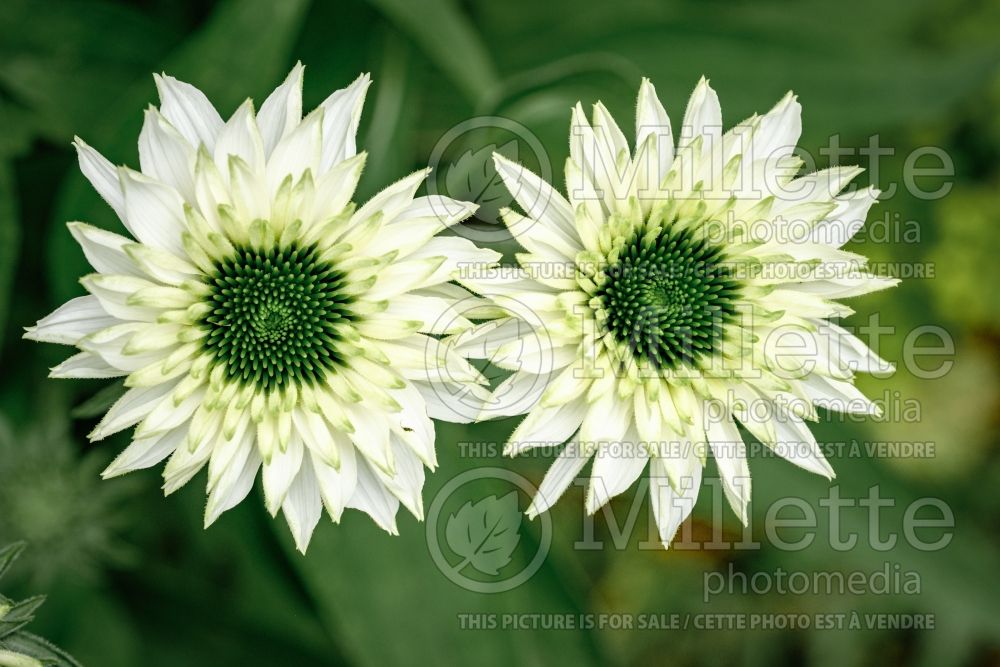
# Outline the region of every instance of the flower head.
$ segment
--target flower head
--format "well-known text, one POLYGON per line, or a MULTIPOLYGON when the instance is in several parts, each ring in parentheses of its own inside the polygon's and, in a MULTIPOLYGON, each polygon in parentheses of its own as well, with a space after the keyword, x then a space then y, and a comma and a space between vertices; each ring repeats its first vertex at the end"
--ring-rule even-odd
MULTIPOLYGON (((96 475, 102 466, 97 451, 80 457, 67 429, 67 423, 57 417, 15 431, 5 416, 0 415, 0 505, 4 510, 0 515, 0 544, 22 539, 32 545, 34 556, 26 564, 32 580, 46 586, 59 576, 71 576, 77 580, 97 578, 106 566, 121 567, 130 563, 133 555, 118 534, 123 526, 131 524, 134 517, 131 510, 134 486, 127 479, 105 485, 96 475)), ((56 415, 66 412, 58 400, 49 399, 38 407, 56 415)))
POLYGON ((462 284, 488 297, 507 311, 508 319, 485 324, 464 335, 497 363, 515 371, 495 393, 499 397, 514 387, 534 387, 532 401, 494 402, 492 416, 529 412, 510 439, 507 450, 512 455, 538 445, 566 445, 544 479, 528 514, 546 511, 590 460, 594 460, 585 505, 590 513, 627 488, 649 467, 652 505, 665 546, 695 502, 708 451, 716 458, 726 495, 737 515, 746 523, 750 488, 745 446, 737 422, 758 439, 801 467, 830 477, 834 475, 804 420, 817 418, 815 405, 851 412, 873 413, 878 409, 853 386, 854 372, 892 369, 859 340, 829 319, 853 312, 833 299, 858 295, 891 286, 897 281, 872 275, 861 256, 840 249, 860 228, 878 193, 873 188, 843 191, 860 169, 838 167, 798 177, 802 162, 793 152, 801 130, 799 102, 790 93, 768 114, 752 117, 723 134, 718 98, 704 78, 693 93, 677 138, 651 83, 644 81, 639 91, 634 152, 605 107, 598 102, 589 123, 579 104, 573 109, 566 197, 522 167, 495 154, 496 168, 525 214, 505 211, 504 221, 528 252, 518 255, 519 269, 465 276, 462 284))
POLYGON ((498 255, 458 238, 435 236, 470 215, 475 206, 442 197, 414 197, 427 170, 408 175, 359 207, 351 201, 366 158, 355 149, 355 136, 369 79, 366 74, 301 117, 302 65, 298 65, 257 110, 249 99, 225 122, 200 90, 165 75, 156 77, 161 105, 147 111, 139 142, 141 171, 115 167, 79 138, 75 143, 83 173, 119 216, 134 239, 75 222, 69 226, 96 272, 81 281, 90 295, 72 300, 28 330, 31 339, 74 345, 81 351, 51 371, 54 377, 124 377, 128 391, 106 413, 91 435, 95 441, 136 425, 132 443, 103 474, 108 477, 151 466, 167 458, 163 487, 169 495, 208 464, 207 526, 246 496, 261 468, 267 509, 273 514, 283 510, 299 549, 304 551, 324 506, 335 521, 348 506, 366 512, 388 532, 395 532, 395 515, 400 502, 420 519, 424 466, 435 466, 432 383, 439 365, 461 366, 461 382, 482 382, 471 366, 436 345, 436 334, 452 334, 470 324, 451 309, 469 293, 449 282, 460 261, 495 262, 498 255))

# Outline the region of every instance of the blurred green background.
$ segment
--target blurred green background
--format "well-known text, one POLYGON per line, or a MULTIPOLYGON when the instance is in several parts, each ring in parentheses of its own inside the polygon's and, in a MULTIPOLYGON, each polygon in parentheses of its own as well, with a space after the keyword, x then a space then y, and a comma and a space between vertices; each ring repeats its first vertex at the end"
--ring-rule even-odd
MULTIPOLYGON (((989 0, 847 0, 842 2, 584 1, 322 0, 142 0, 137 2, 4 0, 0 16, 0 545, 24 538, 30 545, 0 586, 10 598, 49 594, 30 628, 91 666, 423 664, 432 659, 484 665, 613 664, 1000 665, 1000 514, 998 437, 1000 306, 1000 3, 989 0), (581 488, 573 488, 552 513, 554 537, 547 559, 528 582, 505 594, 474 594, 453 583, 433 564, 423 525, 400 514, 400 537, 392 538, 352 511, 339 527, 321 522, 306 558, 295 553, 283 521, 269 519, 257 494, 203 532, 203 477, 164 500, 157 469, 102 483, 97 474, 126 443, 126 434, 92 446, 84 439, 102 408, 101 382, 48 381, 46 374, 69 350, 22 341, 21 330, 82 289, 77 281, 88 269, 63 223, 78 219, 117 230, 121 225, 79 174, 69 142, 77 133, 115 162, 135 165, 143 107, 156 101, 151 73, 163 70, 202 87, 226 117, 247 95, 261 101, 298 59, 306 64, 305 108, 367 71, 374 76, 358 139, 370 155, 360 197, 424 164, 447 129, 472 116, 495 115, 516 120, 536 133, 561 184, 571 104, 604 100, 628 134, 640 77, 650 76, 676 125, 698 76, 710 76, 728 125, 770 107, 788 88, 797 91, 804 108, 803 148, 814 154, 836 134, 842 147, 866 147, 872 135, 893 152, 858 180, 899 190, 870 214, 898 233, 854 241, 850 247, 881 262, 934 268, 934 279, 910 279, 894 290, 858 300, 850 324, 864 324, 873 312, 896 332, 883 339, 882 355, 901 364, 893 378, 861 378, 863 390, 894 405, 919 407, 919 419, 825 421, 816 428, 821 442, 934 442, 933 457, 831 456, 841 497, 861 498, 875 485, 896 504, 881 511, 882 531, 898 533, 906 507, 920 497, 942 498, 955 514, 954 540, 942 550, 833 550, 824 530, 806 550, 640 550, 648 531, 641 527, 617 550, 607 518, 599 513, 593 528, 604 549, 573 549, 584 532, 581 488), (932 613, 934 630, 624 630, 603 628, 551 631, 462 629, 464 614, 710 613, 932 613), (788 595, 736 591, 704 602, 704 575, 713 572, 874 572, 888 565, 920 576, 920 594, 788 595), (902 366, 906 335, 921 325, 941 326, 954 340, 953 368, 938 379, 921 379, 902 366), (926 192, 953 183, 943 200, 917 197, 903 185, 908 155, 921 146, 938 146, 953 160, 955 176, 917 179, 926 192)), ((486 465, 510 466, 537 484, 548 459, 507 460, 456 446, 457 442, 502 442, 515 423, 509 420, 472 427, 439 424, 439 468, 425 487, 425 505, 455 474, 486 465)), ((831 484, 771 456, 752 459, 754 538, 763 538, 763 513, 776 498, 795 495, 815 507, 831 484)), ((707 540, 716 525, 706 491, 692 519, 692 533, 707 540)), ((871 523, 866 509, 843 512, 841 531, 866 535, 871 523)), ((620 524, 632 506, 634 490, 611 503, 620 524)), ((523 522, 520 548, 538 544, 539 526, 523 522)), ((725 539, 739 539, 739 528, 727 510, 722 523, 725 539)), ((469 157, 465 182, 473 187, 484 163, 469 157)), ((647 526, 647 501, 640 500, 636 525, 647 526)), ((450 158, 490 141, 487 131, 450 158)), ((866 155, 841 160, 872 167, 866 155)))

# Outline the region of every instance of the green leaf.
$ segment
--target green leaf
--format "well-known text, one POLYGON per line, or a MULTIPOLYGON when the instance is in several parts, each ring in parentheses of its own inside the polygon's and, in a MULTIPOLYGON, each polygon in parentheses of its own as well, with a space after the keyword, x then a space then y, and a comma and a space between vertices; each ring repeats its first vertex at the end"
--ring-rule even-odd
POLYGON ((79 663, 66 652, 44 639, 27 632, 21 632, 0 642, 0 646, 12 651, 33 657, 47 667, 82 667, 79 663))
POLYGON ((489 51, 472 24, 451 0, 426 0, 422 2, 412 2, 408 0, 369 0, 418 44, 426 54, 462 91, 469 101, 474 103, 487 97, 500 82, 489 51))
POLYGON ((490 496, 475 503, 469 501, 457 512, 449 517, 446 528, 447 544, 464 560, 454 567, 456 572, 461 572, 467 564, 484 574, 496 575, 513 560, 511 555, 520 540, 519 530, 522 515, 518 508, 516 491, 502 497, 490 496))
POLYGON ((13 563, 20 555, 26 546, 25 542, 21 541, 6 546, 0 549, 0 578, 4 575, 13 563))
POLYGON ((0 638, 6 638, 33 620, 35 611, 43 604, 46 599, 44 595, 32 597, 12 605, 5 612, 0 619, 0 638))

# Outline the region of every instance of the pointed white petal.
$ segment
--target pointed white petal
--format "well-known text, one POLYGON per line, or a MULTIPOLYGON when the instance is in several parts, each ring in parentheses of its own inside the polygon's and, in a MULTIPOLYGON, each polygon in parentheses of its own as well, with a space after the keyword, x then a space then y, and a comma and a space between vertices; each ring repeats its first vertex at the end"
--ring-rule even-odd
POLYGON ((141 277, 146 277, 132 259, 125 253, 123 246, 135 243, 126 237, 79 222, 72 222, 67 225, 74 238, 80 245, 88 261, 98 272, 110 274, 131 275, 141 277))
POLYGON ((290 488, 282 504, 282 510, 292 534, 298 551, 305 554, 312 535, 321 517, 323 508, 317 479, 313 471, 311 457, 306 457, 302 462, 302 467, 290 488))
POLYGON ((678 148, 685 148, 697 137, 704 136, 703 153, 720 146, 722 131, 722 116, 718 96, 709 84, 708 80, 702 77, 695 89, 688 103, 677 143, 678 148))
POLYGON ((216 137, 224 125, 222 119, 204 94, 194 86, 167 75, 153 75, 161 101, 160 113, 195 147, 204 144, 209 150, 213 150, 216 137))
POLYGON ((187 429, 182 427, 153 437, 135 440, 102 472, 102 478, 107 479, 130 472, 155 466, 172 454, 183 441, 187 429))
POLYGON ((725 495, 735 513, 745 526, 748 522, 747 506, 750 500, 751 490, 750 472, 747 464, 745 445, 735 423, 729 414, 719 418, 707 418, 706 433, 713 456, 718 466, 725 495))
POLYGON ((321 174, 343 160, 354 156, 356 152, 356 134, 366 93, 371 82, 369 74, 362 74, 349 87, 334 92, 320 105, 324 110, 323 129, 322 133, 323 141, 322 157, 320 165, 321 174))
POLYGON ((598 447, 590 477, 585 503, 587 513, 592 514, 614 497, 624 492, 639 478, 649 459, 649 455, 645 447, 639 445, 638 437, 634 429, 630 429, 628 436, 622 441, 601 443, 598 447))
POLYGON ((593 452, 593 448, 581 446, 580 442, 570 441, 563 449, 546 473, 533 500, 526 513, 530 519, 546 511, 559 499, 574 480, 589 460, 593 452))
POLYGON ((266 507, 273 517, 280 508, 292 484, 302 467, 304 456, 304 448, 301 437, 297 432, 293 433, 284 451, 276 446, 269 461, 264 462, 262 475, 266 507))
POLYGON ((77 136, 74 140, 74 146, 77 151, 81 171, 97 192, 112 208, 121 220, 125 219, 124 196, 115 166, 98 152, 77 136))
POLYGON ((139 150, 140 166, 143 173, 174 188, 189 202, 195 202, 193 176, 195 157, 195 151, 191 144, 153 107, 145 112, 144 123, 139 138, 139 150))
POLYGON ((661 542, 668 548, 682 522, 690 515, 697 500, 701 484, 702 466, 696 461, 689 468, 689 472, 679 478, 680 490, 675 491, 670 482, 670 476, 667 462, 659 457, 653 457, 650 466, 650 491, 651 505, 661 542))
POLYGON ((122 321, 108 314, 96 296, 89 295, 74 298, 65 303, 32 327, 27 328, 24 337, 34 341, 74 345, 82 338, 95 332, 112 326, 122 321))
POLYGON ((366 513, 384 530, 393 535, 398 534, 395 517, 400 503, 399 499, 390 493, 381 482, 364 456, 357 459, 357 485, 346 506, 366 513))
POLYGON ((171 187, 127 168, 121 168, 119 172, 125 197, 125 223, 131 233, 141 242, 172 253, 180 257, 185 257, 181 236, 185 229, 183 199, 177 191, 171 187))
POLYGON ((637 106, 636 121, 636 159, 649 159, 639 154, 640 149, 650 135, 654 135, 655 155, 658 161, 656 166, 658 170, 653 182, 658 185, 667 174, 673 161, 674 147, 673 134, 670 120, 656 93, 654 86, 649 80, 644 78, 640 87, 637 106))
POLYGON ((303 66, 299 61, 292 69, 284 81, 263 103, 257 116, 257 122, 263 142, 265 155, 269 156, 277 144, 300 123, 302 111, 303 66))

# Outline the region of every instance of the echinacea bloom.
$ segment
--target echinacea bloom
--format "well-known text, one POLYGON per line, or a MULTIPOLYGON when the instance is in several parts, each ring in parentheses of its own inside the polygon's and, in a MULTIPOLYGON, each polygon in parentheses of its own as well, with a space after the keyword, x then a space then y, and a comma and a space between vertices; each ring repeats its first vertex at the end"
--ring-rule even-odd
POLYGON ((165 459, 164 490, 169 495, 208 464, 207 526, 248 494, 261 468, 267 510, 273 515, 282 509, 299 549, 304 552, 324 507, 336 522, 345 508, 361 509, 392 534, 399 503, 421 519, 424 466, 435 466, 432 381, 445 375, 451 383, 484 383, 474 368, 437 345, 433 335, 455 333, 471 323, 453 312, 453 303, 470 295, 450 281, 460 262, 495 262, 499 255, 458 238, 435 236, 473 213, 475 206, 441 197, 413 197, 428 172, 421 170, 387 187, 360 208, 351 201, 367 155, 356 152, 355 137, 369 78, 366 74, 332 95, 303 119, 301 111, 302 65, 297 65, 257 111, 249 99, 225 122, 200 90, 166 75, 156 77, 161 107, 148 109, 139 141, 140 171, 115 167, 82 140, 75 141, 83 173, 121 219, 133 239, 77 222, 69 227, 96 272, 81 280, 89 294, 72 300, 28 330, 27 338, 76 346, 81 351, 53 369, 52 376, 66 378, 124 377, 127 392, 111 407, 90 436, 95 441, 136 425, 131 443, 104 473, 105 478, 152 466, 165 459))
POLYGON ((578 103, 572 114, 566 198, 525 168, 495 155, 496 168, 524 213, 504 212, 505 223, 528 252, 518 255, 519 268, 466 275, 460 282, 506 309, 508 318, 486 323, 460 337, 462 344, 514 372, 498 389, 486 417, 528 413, 511 437, 506 450, 510 456, 539 445, 557 446, 568 441, 542 481, 528 515, 545 512, 592 459, 585 504, 591 513, 631 486, 648 466, 652 507, 665 547, 697 499, 707 451, 716 459, 726 497, 739 518, 746 524, 751 482, 744 442, 736 423, 800 467, 832 478, 833 474, 805 420, 818 418, 815 407, 874 414, 879 410, 853 386, 854 371, 883 372, 892 368, 852 334, 830 320, 854 312, 833 299, 860 295, 896 284, 870 273, 864 257, 840 249, 861 227, 879 192, 871 188, 844 191, 860 169, 840 166, 799 177, 802 161, 793 152, 801 131, 800 105, 790 93, 768 114, 752 117, 724 134, 718 96, 704 78, 694 90, 677 137, 652 85, 644 80, 639 91, 634 154, 606 108, 598 102, 589 123, 578 103))

